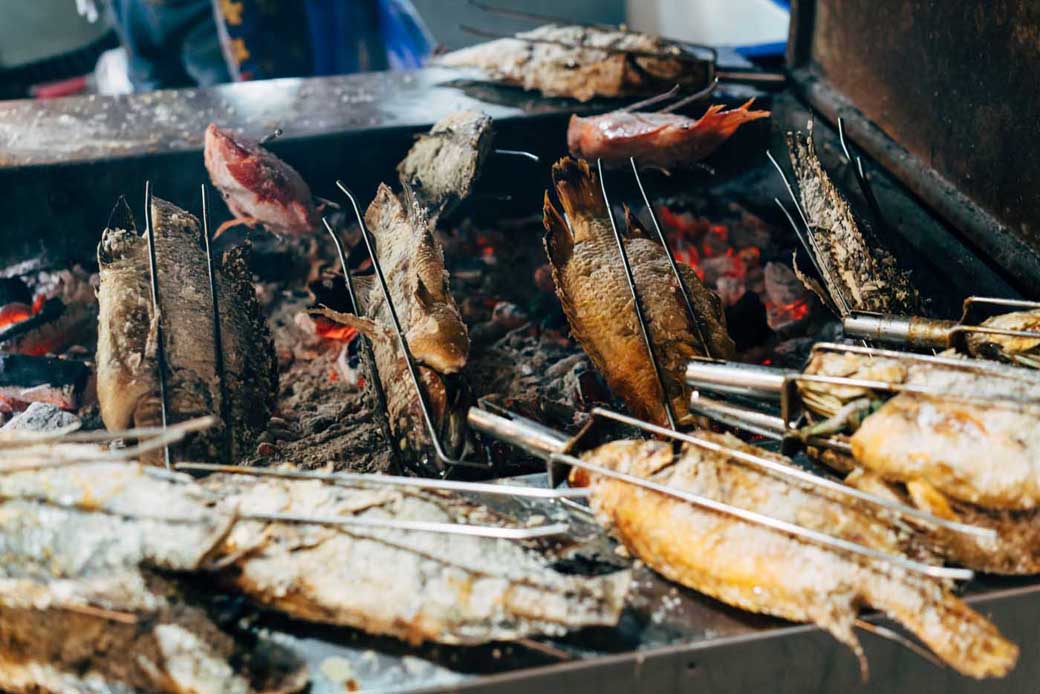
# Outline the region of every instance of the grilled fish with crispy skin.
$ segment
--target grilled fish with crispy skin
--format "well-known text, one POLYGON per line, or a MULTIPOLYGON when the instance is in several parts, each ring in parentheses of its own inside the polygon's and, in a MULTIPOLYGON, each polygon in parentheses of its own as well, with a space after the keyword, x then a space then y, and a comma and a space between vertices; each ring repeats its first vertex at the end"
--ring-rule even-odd
POLYGON ((433 220, 450 212, 455 206, 469 195, 491 146, 492 136, 492 119, 485 114, 473 111, 458 111, 438 121, 427 134, 421 134, 397 169, 402 185, 412 188, 418 202, 433 220))
MULTIPOLYGON (((814 623, 854 650, 865 669, 864 655, 852 628, 861 605, 870 606, 897 620, 931 648, 945 662, 962 674, 977 678, 1005 676, 1015 664, 1019 649, 1000 635, 997 628, 950 593, 941 582, 882 561, 856 557, 776 531, 591 472, 576 470, 571 479, 591 486, 590 502, 600 521, 612 530, 631 552, 664 576, 736 607, 796 621, 814 623)), ((872 516, 846 500, 839 501, 818 490, 806 491, 780 478, 727 461, 724 456, 687 445, 674 457, 671 443, 651 441, 617 441, 585 454, 589 462, 827 533, 891 553, 899 549, 899 535, 886 519, 872 516)), ((750 448, 731 436, 700 434, 732 448, 750 448)))
MULTIPOLYGON (((225 541, 224 554, 235 558, 237 587, 263 604, 304 619, 359 628, 371 634, 393 636, 415 644, 426 642, 467 645, 543 634, 558 636, 583 626, 616 624, 631 579, 627 570, 604 576, 587 577, 557 573, 546 558, 519 543, 471 536, 360 527, 337 528, 242 521, 225 541)), ((304 513, 335 517, 384 518, 444 523, 487 522, 495 517, 487 510, 456 495, 324 484, 320 481, 248 480, 229 475, 209 477, 203 484, 223 494, 225 508, 254 512, 304 513)))
MULTIPOLYGON (((982 357, 994 357, 1032 368, 1040 369, 1040 338, 1018 337, 978 333, 967 333, 966 344, 970 355, 982 357)), ((991 317, 981 323, 982 327, 1024 331, 1040 332, 1040 308, 1027 311, 1017 311, 991 317)))
MULTIPOLYGON (((545 246, 557 292, 573 334, 606 380, 612 391, 623 400, 635 416, 660 424, 668 424, 659 387, 632 305, 632 298, 597 180, 586 162, 563 158, 553 168, 553 179, 566 221, 546 194, 544 206, 545 246)), ((689 358, 706 355, 705 346, 698 341, 664 250, 628 215, 629 237, 625 243, 652 340, 661 363, 664 385, 676 416, 680 419, 688 413, 682 375, 689 358)), ((706 336, 713 358, 732 357, 735 345, 727 332, 720 299, 703 285, 688 266, 679 266, 695 310, 706 329, 706 336)))
POLYGON ((708 82, 707 65, 680 59, 682 53, 678 47, 659 38, 630 31, 614 31, 578 26, 547 25, 517 34, 515 38, 505 38, 454 51, 433 60, 433 64, 455 67, 475 67, 484 70, 491 79, 541 92, 547 96, 566 96, 585 102, 596 96, 617 97, 658 94, 677 84, 694 89, 702 88, 708 82), (659 53, 661 57, 629 53, 659 53))
MULTIPOLYGON (((152 303, 147 239, 137 232, 126 210, 117 210, 124 218, 121 224, 104 230, 98 250, 100 273, 97 363, 98 397, 102 417, 108 430, 161 425, 160 394, 156 354, 157 328, 152 303)), ((222 415, 208 271, 198 219, 169 203, 154 197, 152 211, 165 355, 167 363, 168 421, 172 423, 207 414, 222 415)), ((257 435, 263 431, 272 412, 277 386, 277 370, 272 340, 257 301, 245 257, 246 248, 229 250, 221 262, 215 260, 228 408, 233 432, 231 460, 251 453, 257 435)), ((212 429, 189 437, 184 453, 202 461, 220 459, 226 422, 212 429)), ((159 464, 159 453, 154 452, 147 460, 159 464)))
MULTIPOLYGON (((168 573, 195 571, 207 564, 234 522, 234 516, 213 510, 211 496, 186 478, 130 463, 93 463, 82 465, 0 474, 0 550, 5 558, 0 568, 0 689, 6 692, 96 692, 100 694, 126 694, 139 691, 193 694, 247 694, 254 691, 247 673, 236 671, 229 661, 254 659, 211 621, 204 610, 186 601, 168 573)), ((81 456, 84 446, 51 446, 48 451, 37 448, 22 450, 20 464, 81 456)), ((300 665, 278 689, 295 692, 307 682, 300 665)))
MULTIPOLYGON (((889 252, 867 241, 848 203, 834 185, 817 156, 812 138, 812 125, 810 121, 807 135, 791 132, 787 136, 790 160, 797 180, 801 206, 807 216, 811 234, 819 251, 818 261, 826 285, 841 294, 851 310, 884 313, 916 313, 920 302, 917 290, 910 281, 908 274, 899 269, 895 259, 889 252)), ((810 289, 818 293, 818 288, 807 283, 810 289)))
POLYGON ((205 132, 204 161, 213 185, 220 190, 235 219, 221 225, 214 235, 218 236, 232 226, 243 225, 250 227, 261 224, 273 233, 295 235, 310 233, 318 226, 319 218, 309 187, 296 170, 255 141, 234 134, 211 123, 205 132))
POLYGON ((753 98, 736 109, 725 110, 722 104, 712 105, 700 119, 693 119, 679 114, 620 111, 585 118, 572 114, 567 131, 568 148, 572 156, 593 160, 600 158, 607 164, 627 164, 629 158, 634 157, 640 165, 660 167, 664 169, 687 168, 706 158, 733 135, 742 124, 770 116, 770 111, 749 110, 753 98))

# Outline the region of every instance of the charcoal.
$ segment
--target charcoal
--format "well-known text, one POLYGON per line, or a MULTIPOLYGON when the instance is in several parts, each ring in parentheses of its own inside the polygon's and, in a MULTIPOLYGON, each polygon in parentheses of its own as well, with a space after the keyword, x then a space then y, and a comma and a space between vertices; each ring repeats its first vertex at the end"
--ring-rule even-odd
POLYGON ((11 430, 44 432, 58 430, 79 423, 79 418, 74 414, 65 411, 49 403, 32 402, 26 410, 15 416, 0 429, 5 431, 11 430))

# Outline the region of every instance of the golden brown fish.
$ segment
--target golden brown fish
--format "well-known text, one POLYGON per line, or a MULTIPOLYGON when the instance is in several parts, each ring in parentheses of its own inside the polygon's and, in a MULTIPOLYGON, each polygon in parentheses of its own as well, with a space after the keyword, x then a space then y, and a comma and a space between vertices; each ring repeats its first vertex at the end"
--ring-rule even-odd
POLYGON ((707 65, 680 59, 681 52, 678 47, 659 38, 631 31, 607 30, 581 26, 546 25, 533 30, 517 34, 515 38, 505 38, 454 51, 435 59, 432 63, 454 67, 474 67, 482 69, 491 79, 541 92, 547 96, 565 96, 585 101, 597 96, 614 97, 658 94, 678 84, 696 91, 708 83, 707 65), (664 57, 640 55, 653 52, 664 57))
POLYGON ((868 242, 858 224, 848 203, 835 186, 817 156, 812 138, 812 124, 810 120, 807 134, 788 132, 787 137, 790 159, 797 181, 801 206, 808 219, 811 235, 819 252, 818 262, 826 285, 841 294, 851 310, 885 313, 915 313, 919 303, 918 293, 906 273, 900 271, 894 257, 884 249, 868 242))
MULTIPOLYGON (((977 333, 968 333, 966 343, 969 353, 974 356, 985 357, 995 357, 1021 365, 1040 369, 1040 338, 1016 337, 977 333)), ((1029 311, 1018 311, 991 317, 981 323, 983 327, 1025 331, 1040 332, 1040 308, 1029 311)))
MULTIPOLYGON (((856 557, 767 528, 597 474, 576 470, 571 479, 592 487, 591 504, 598 518, 643 562, 670 579, 739 608, 817 625, 854 650, 865 669, 864 655, 852 628, 861 605, 876 608, 906 627, 957 672, 978 678, 1006 676, 1017 660, 1018 648, 1001 636, 996 627, 949 592, 942 582, 883 561, 856 557)), ((618 441, 588 452, 586 461, 814 529, 891 553, 900 549, 898 533, 884 517, 873 517, 847 500, 839 501, 818 490, 808 492, 778 477, 727 461, 724 456, 687 445, 677 457, 670 443, 651 441, 618 441)), ((729 447, 748 448, 732 436, 704 435, 729 447)))
MULTIPOLYGON (((236 587, 263 604, 307 620, 354 627, 371 634, 392 636, 415 644, 429 642, 467 645, 539 635, 560 636, 571 630, 594 625, 614 626, 620 615, 631 578, 628 570, 592 577, 563 574, 550 567, 551 560, 519 542, 471 536, 379 528, 338 528, 243 521, 237 524, 224 543, 223 553, 234 560, 236 587)), ((263 479, 258 481, 229 475, 215 475, 202 483, 223 495, 222 507, 232 512, 303 513, 332 517, 347 516, 363 519, 394 519, 440 523, 490 523, 497 517, 492 512, 457 495, 327 484, 317 481, 263 479)))
MULTIPOLYGON (((616 395, 622 399, 635 416, 663 425, 668 422, 648 351, 640 333, 629 288, 596 176, 586 162, 563 158, 553 168, 553 180, 564 214, 557 210, 546 193, 544 205, 545 245, 557 293, 573 334, 616 395)), ((682 374, 689 359, 706 353, 688 316, 682 297, 664 251, 628 214, 629 232, 625 244, 651 337, 663 370, 662 378, 677 419, 688 414, 682 374)), ((688 266, 679 266, 695 310, 706 329, 706 336, 713 358, 731 358, 735 345, 727 333, 720 299, 703 285, 688 266)))
POLYGON ((448 213, 462 200, 468 197, 480 172, 480 168, 491 148, 492 134, 492 118, 485 114, 473 111, 457 111, 438 121, 427 134, 421 134, 397 169, 402 184, 411 187, 419 204, 434 220, 448 213))
MULTIPOLYGON (((100 273, 97 363, 98 398, 105 426, 110 430, 161 425, 157 354, 157 326, 152 304, 147 241, 123 210, 123 226, 105 229, 98 250, 100 273)), ((168 423, 209 414, 222 415, 212 320, 212 305, 205 251, 198 219, 170 203, 154 197, 152 211, 165 355, 167 363, 168 423)), ((233 434, 231 461, 251 453, 272 412, 277 388, 277 366, 270 334, 260 311, 245 258, 246 248, 230 250, 221 261, 215 260, 228 408, 233 434)), ((191 436, 183 453, 197 460, 221 459, 225 422, 211 430, 191 436)), ((154 452, 148 460, 158 464, 160 455, 154 452)))

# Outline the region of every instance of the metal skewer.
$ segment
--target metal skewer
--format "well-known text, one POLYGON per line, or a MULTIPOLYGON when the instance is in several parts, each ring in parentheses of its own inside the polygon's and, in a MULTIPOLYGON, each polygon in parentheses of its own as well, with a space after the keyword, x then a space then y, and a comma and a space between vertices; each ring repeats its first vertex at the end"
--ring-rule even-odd
MULTIPOLYGON (((673 430, 677 426, 674 412, 663 380, 661 367, 655 347, 650 337, 648 326, 638 293, 633 272, 624 243, 623 238, 617 226, 606 188, 602 165, 602 159, 597 158, 597 169, 603 200, 621 259, 633 301, 634 310, 643 340, 648 351, 656 380, 659 386, 662 400, 669 425, 673 430)), ((666 243, 663 250, 670 257, 670 252, 666 243)), ((679 279, 678 271, 673 263, 673 269, 679 279)), ((680 277, 680 287, 682 282, 680 277)))
POLYGON ((485 464, 448 456, 443 449, 424 388, 421 381, 417 365, 408 345, 406 337, 395 307, 388 284, 376 252, 375 243, 368 230, 355 196, 342 181, 337 180, 336 185, 350 201, 352 206, 375 273, 390 315, 399 345, 413 385, 416 391, 425 424, 437 459, 443 464, 449 466, 462 466, 486 468, 485 464))
POLYGON ((545 499, 578 498, 588 496, 587 489, 553 489, 518 485, 470 482, 374 474, 333 472, 329 473, 299 470, 285 470, 199 463, 175 463, 174 470, 232 474, 244 476, 326 481, 324 482, 427 489, 499 496, 545 499))
MULTIPOLYGON (((926 564, 895 555, 772 517, 710 498, 654 482, 649 479, 613 470, 581 459, 557 449, 543 449, 537 453, 550 464, 561 464, 577 468, 682 500, 704 509, 728 515, 753 524, 773 529, 816 544, 875 560, 889 563, 913 572, 937 578, 968 580, 974 576, 974 572, 968 569, 944 567, 926 564)), ((469 421, 473 427, 494 435, 516 427, 517 423, 484 427, 486 423, 492 421, 498 416, 487 412, 481 412, 471 409, 469 421)), ((741 452, 719 446, 727 458, 741 452)), ((598 408, 592 412, 594 416, 602 416, 603 411, 598 408)), ((670 436, 676 433, 660 428, 670 436)), ((645 422, 634 420, 645 426, 645 422)))
POLYGON ((644 187, 634 157, 629 158, 634 177, 655 231, 659 241, 664 249, 667 260, 672 271, 683 300, 687 315, 696 332, 697 337, 707 357, 713 357, 710 345, 706 337, 707 331, 699 315, 695 310, 687 287, 681 275, 666 237, 662 230, 652 205, 644 187))
MULTIPOLYGON (((153 314, 156 321, 156 357, 160 394, 160 409, 162 428, 166 428, 168 424, 168 400, 165 349, 160 302, 159 284, 156 255, 155 234, 152 222, 152 194, 150 181, 145 181, 145 206, 144 210, 145 232, 148 248, 149 266, 153 314)), ((171 468, 169 445, 163 447, 164 464, 167 469, 171 468)))
POLYGON ((240 511, 236 514, 239 519, 255 521, 327 526, 332 527, 356 527, 415 531, 511 540, 526 540, 563 535, 568 532, 569 526, 564 523, 546 524, 528 527, 508 527, 455 523, 341 516, 325 516, 302 514, 240 511))
POLYGON ((527 159, 537 164, 541 161, 539 157, 533 153, 528 151, 497 148, 492 151, 497 155, 506 156, 513 156, 527 159))
POLYGON ((881 228, 888 228, 872 186, 866 176, 862 158, 858 154, 854 159, 845 141, 844 117, 838 117, 837 122, 837 127, 840 145, 849 164, 853 166, 856 180, 861 192, 868 204, 875 219, 881 228))
MULTIPOLYGON (((398 454, 397 448, 394 444, 390 426, 386 397, 382 382, 375 366, 375 361, 371 344, 366 336, 358 333, 359 346, 363 353, 363 358, 370 367, 370 377, 379 410, 383 414, 381 424, 382 432, 388 444, 392 462, 398 470, 402 469, 398 454)), ((331 226, 326 217, 322 216, 322 222, 335 247, 347 290, 355 313, 360 318, 365 316, 356 293, 353 280, 340 239, 331 226)))
POLYGON ((223 422, 224 432, 224 461, 231 463, 234 449, 233 440, 233 424, 230 412, 230 404, 227 387, 222 340, 222 330, 219 310, 217 281, 215 275, 209 234, 208 215, 208 198, 206 184, 201 184, 202 219, 203 235, 212 306, 212 329, 214 341, 215 360, 220 398, 220 415, 223 422))

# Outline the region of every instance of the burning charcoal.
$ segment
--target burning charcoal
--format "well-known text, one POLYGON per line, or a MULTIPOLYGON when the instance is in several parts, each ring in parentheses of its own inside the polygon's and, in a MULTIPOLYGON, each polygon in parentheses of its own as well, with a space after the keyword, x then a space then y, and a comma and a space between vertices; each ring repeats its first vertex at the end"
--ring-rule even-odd
POLYGON ((731 335, 739 352, 764 343, 772 334, 767 322, 767 315, 766 308, 756 293, 752 292, 745 292, 736 303, 726 308, 726 322, 730 329, 731 335))
POLYGON ((89 375, 89 368, 82 362, 45 357, 16 354, 0 354, 0 410, 13 411, 21 410, 29 403, 38 402, 47 403, 64 410, 75 410, 79 405, 79 401, 89 375))
MULTIPOLYGON (((206 258, 198 219, 167 202, 154 198, 152 211, 166 369, 169 423, 203 415, 228 415, 231 420, 187 440, 183 453, 197 460, 221 459, 226 427, 232 427, 230 461, 237 461, 254 452, 254 438, 265 429, 277 390, 276 362, 271 337, 260 313, 243 246, 230 250, 216 266, 224 374, 224 389, 218 372, 211 297, 206 258)), ((152 303, 148 243, 130 223, 130 228, 107 228, 97 251, 101 270, 99 334, 97 354, 98 396, 103 419, 108 429, 161 425, 159 369, 156 348, 158 326, 152 303)), ((148 462, 158 463, 158 452, 148 462)))
POLYGON ((809 311, 809 292, 799 280, 792 269, 785 264, 772 262, 767 264, 764 274, 765 290, 768 298, 767 311, 769 327, 778 331, 805 318, 809 311))
POLYGON ((434 219, 447 214, 462 200, 469 196, 482 164, 490 149, 492 137, 492 118, 482 113, 471 111, 458 111, 435 123, 429 134, 421 134, 397 169, 402 184, 413 188, 417 202, 434 219))
POLYGON ((17 430, 43 432, 58 430, 71 425, 79 423, 79 419, 76 415, 65 411, 51 404, 40 402, 32 402, 28 408, 11 419, 0 430, 17 430))

